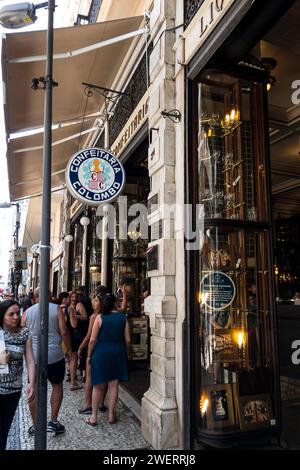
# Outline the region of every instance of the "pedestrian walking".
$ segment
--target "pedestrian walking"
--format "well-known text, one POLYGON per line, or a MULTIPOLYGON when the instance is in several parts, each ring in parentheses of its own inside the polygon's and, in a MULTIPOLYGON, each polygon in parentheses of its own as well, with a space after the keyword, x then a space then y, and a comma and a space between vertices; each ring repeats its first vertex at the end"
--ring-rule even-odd
POLYGON ((11 300, 7 300, 0 303, 0 450, 5 450, 7 441, 7 437, 10 429, 21 394, 23 383, 23 356, 25 355, 28 373, 27 398, 29 403, 33 401, 34 397, 35 375, 35 368, 32 347, 32 342, 29 329, 21 326, 21 316, 20 305, 15 301, 11 300))
POLYGON ((21 310, 23 310, 23 308, 25 300, 25 296, 24 294, 20 294, 19 297, 19 302, 21 310))
MULTIPOLYGON (((83 305, 86 311, 87 315, 87 319, 89 319, 93 313, 93 306, 90 298, 87 294, 85 286, 81 285, 75 290, 78 294, 79 298, 79 303, 80 301, 83 305)), ((84 381, 86 380, 86 368, 87 350, 84 350, 82 356, 79 361, 78 366, 80 372, 84 381)), ((88 321, 81 324, 82 332, 82 340, 87 334, 89 325, 88 321)))
POLYGON ((7 292, 6 294, 5 292, 4 299, 7 300, 15 300, 15 296, 13 292, 7 292))
MULTIPOLYGON (((52 387, 51 400, 51 419, 48 423, 47 430, 56 434, 65 432, 65 428, 58 420, 58 416, 63 398, 63 383, 65 372, 65 356, 62 347, 62 340, 67 348, 67 352, 66 356, 69 357, 71 349, 71 343, 69 334, 63 314, 59 306, 49 302, 49 319, 48 358, 47 377, 52 387)), ((39 312, 39 287, 34 292, 36 303, 25 312, 25 323, 29 328, 32 336, 33 352, 35 363, 37 365, 37 353, 38 335, 40 327, 39 312)), ((30 410, 33 422, 35 422, 35 404, 33 400, 30 404, 30 410)), ((30 435, 34 435, 35 430, 33 424, 28 431, 30 435)))
MULTIPOLYGON (((76 290, 77 293, 79 298, 79 303, 80 301, 83 305, 86 311, 88 318, 93 314, 93 306, 90 297, 87 295, 85 286, 79 286, 76 290)), ((105 286, 100 286, 103 287, 105 286)))
MULTIPOLYGON (((61 292, 58 296, 58 304, 61 310, 66 323, 67 325, 68 312, 68 308, 70 304, 70 296, 69 292, 65 291, 61 292)), ((67 381, 70 381, 70 371, 69 360, 66 364, 67 374, 67 381)), ((62 343, 62 347, 63 351, 66 355, 67 352, 67 348, 63 341, 62 343)))
POLYGON ((71 347, 70 370, 71 380, 70 391, 74 391, 82 388, 82 385, 79 385, 77 381, 77 376, 78 356, 77 352, 80 345, 86 334, 86 330, 87 318, 87 314, 83 304, 79 301, 79 297, 76 291, 72 291, 70 294, 71 303, 68 308, 67 326, 70 334, 71 340, 71 347))
MULTIPOLYGON (((93 295, 92 303, 94 312, 91 316, 89 320, 89 326, 87 334, 79 347, 78 352, 78 359, 80 360, 84 351, 87 349, 88 345, 91 335, 93 326, 96 318, 101 312, 103 304, 105 297, 108 292, 107 288, 104 286, 99 286, 95 291, 93 295)), ((90 361, 86 359, 86 371, 85 390, 85 394, 84 401, 81 407, 78 411, 81 414, 92 414, 92 393, 91 378, 90 361)), ((104 404, 104 402, 107 390, 107 385, 103 390, 103 394, 100 399, 99 406, 99 410, 104 413, 107 409, 104 404)))
MULTIPOLYGON (((105 297, 102 310, 102 314, 97 316, 94 323, 88 349, 88 359, 91 359, 91 383, 93 387, 92 398, 92 415, 86 423, 92 426, 97 426, 97 418, 99 405, 103 392, 104 385, 108 382, 109 400, 109 405, 108 420, 110 424, 116 423, 115 408, 118 398, 118 389, 119 381, 128 381, 128 361, 126 347, 129 348, 130 344, 130 334, 129 325, 125 315, 117 310, 117 298, 112 294, 107 294, 105 297)), ((126 290, 124 285, 122 289, 123 298, 123 302, 126 303, 126 290)))
POLYGON ((30 290, 30 291, 26 297, 25 297, 23 305, 23 312, 24 312, 30 307, 34 304, 34 295, 32 290, 30 290))

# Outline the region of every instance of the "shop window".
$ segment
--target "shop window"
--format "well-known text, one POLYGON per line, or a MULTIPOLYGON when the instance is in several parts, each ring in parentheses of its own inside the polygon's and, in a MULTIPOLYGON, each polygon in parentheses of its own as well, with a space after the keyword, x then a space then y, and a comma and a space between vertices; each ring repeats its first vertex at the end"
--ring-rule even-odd
POLYGON ((276 396, 276 359, 272 332, 274 328, 272 301, 273 271, 269 254, 271 235, 268 211, 268 185, 265 169, 267 163, 263 139, 263 85, 239 79, 225 74, 212 72, 204 74, 198 89, 198 116, 199 120, 197 148, 198 174, 198 202, 204 206, 204 238, 199 257, 198 300, 198 355, 201 366, 198 388, 198 413, 200 434, 207 437, 213 433, 219 434, 271 429, 278 424, 276 396))
POLYGON ((205 217, 253 221, 266 221, 267 216, 264 205, 257 207, 258 198, 267 200, 263 183, 264 177, 264 162, 258 160, 256 168, 254 161, 254 148, 253 137, 258 140, 257 129, 250 117, 254 98, 255 88, 252 84, 245 82, 241 83, 236 79, 224 75, 216 76, 207 73, 206 81, 199 85, 199 119, 198 152, 199 185, 200 203, 204 204, 205 217))
POLYGON ((101 269, 102 247, 102 241, 97 235, 97 230, 98 218, 96 214, 96 209, 92 208, 90 216, 91 216, 91 222, 90 226, 91 228, 90 241, 89 245, 90 245, 89 273, 89 285, 90 295, 94 291, 97 285, 101 284, 101 269))
POLYGON ((71 247, 71 257, 70 261, 71 265, 70 274, 71 272, 70 280, 70 284, 71 290, 74 290, 81 285, 82 275, 82 249, 83 231, 83 227, 78 221, 73 225, 72 229, 73 241, 71 247))

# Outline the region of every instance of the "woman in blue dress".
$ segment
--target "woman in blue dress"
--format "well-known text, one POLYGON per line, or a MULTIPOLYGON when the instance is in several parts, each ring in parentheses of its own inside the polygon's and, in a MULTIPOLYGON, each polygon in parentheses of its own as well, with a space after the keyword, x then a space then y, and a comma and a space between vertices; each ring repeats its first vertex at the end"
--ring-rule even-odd
MULTIPOLYGON (((92 426, 96 426, 98 410, 106 384, 108 382, 109 398, 109 405, 108 420, 110 424, 116 423, 115 408, 118 397, 118 387, 119 381, 128 381, 128 366, 127 349, 130 345, 130 331, 128 322, 124 314, 117 310, 116 296, 107 293, 104 300, 102 310, 102 314, 98 315, 94 323, 88 349, 88 357, 91 361, 91 383, 93 387, 92 398, 92 415, 86 422, 92 426)), ((126 290, 124 285, 122 289, 123 299, 123 305, 126 305, 126 290)))

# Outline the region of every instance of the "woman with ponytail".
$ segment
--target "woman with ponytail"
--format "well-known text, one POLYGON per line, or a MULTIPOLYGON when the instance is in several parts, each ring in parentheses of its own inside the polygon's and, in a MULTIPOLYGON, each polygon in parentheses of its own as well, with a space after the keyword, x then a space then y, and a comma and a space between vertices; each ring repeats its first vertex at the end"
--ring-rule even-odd
MULTIPOLYGON (((88 351, 88 359, 91 360, 91 383, 93 387, 92 398, 92 416, 88 419, 87 423, 92 426, 96 426, 99 406, 101 400, 103 396, 105 384, 108 383, 109 399, 109 405, 108 420, 110 424, 116 423, 115 408, 118 398, 118 387, 119 381, 128 381, 128 363, 126 346, 128 349, 130 345, 130 334, 129 325, 124 314, 118 311, 116 297, 112 294, 106 294, 103 303, 102 312, 95 320, 92 331, 88 351)), ((123 298, 122 307, 126 305, 126 290, 124 285, 122 289, 123 298)))

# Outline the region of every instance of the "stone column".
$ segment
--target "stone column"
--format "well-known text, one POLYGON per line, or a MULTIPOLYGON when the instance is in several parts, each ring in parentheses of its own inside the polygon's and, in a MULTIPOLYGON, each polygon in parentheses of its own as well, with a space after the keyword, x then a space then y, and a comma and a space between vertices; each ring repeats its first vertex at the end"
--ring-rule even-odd
POLYGON ((81 284, 85 286, 86 284, 87 264, 87 252, 88 246, 87 242, 88 238, 88 226, 84 226, 83 228, 84 230, 82 248, 82 273, 81 284))
POLYGON ((145 313, 149 316, 151 332, 151 370, 150 387, 144 396, 142 402, 142 432, 147 441, 156 449, 168 449, 177 448, 179 444, 179 427, 175 385, 175 333, 177 310, 176 299, 175 295, 176 247, 174 236, 174 213, 169 211, 170 205, 175 204, 175 124, 161 115, 162 110, 171 110, 175 108, 174 55, 172 50, 175 40, 175 32, 162 32, 175 26, 175 8, 176 2, 172 0, 155 0, 150 22, 151 39, 155 45, 150 57, 150 78, 151 88, 149 102, 149 126, 152 137, 152 142, 149 148, 149 174, 151 178, 151 192, 148 199, 156 196, 157 206, 150 209, 149 220, 150 225, 160 222, 162 229, 159 239, 151 241, 151 245, 158 245, 158 268, 148 272, 151 279, 151 295, 145 300, 145 313))

